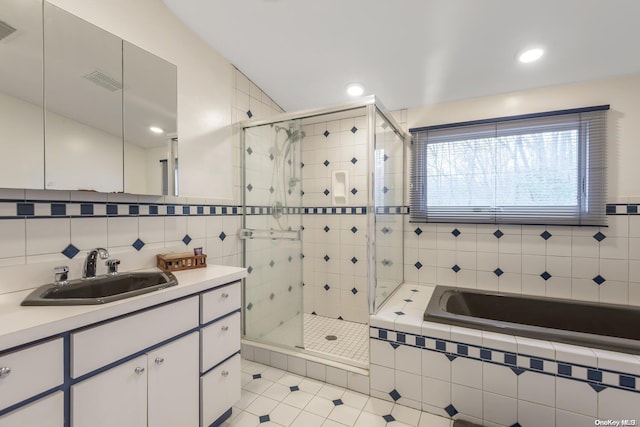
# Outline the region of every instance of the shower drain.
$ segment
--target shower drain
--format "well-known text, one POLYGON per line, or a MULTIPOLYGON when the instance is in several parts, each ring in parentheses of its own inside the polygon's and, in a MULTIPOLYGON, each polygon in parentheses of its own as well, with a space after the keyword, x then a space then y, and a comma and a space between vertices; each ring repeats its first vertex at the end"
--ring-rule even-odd
POLYGON ((328 335, 324 338, 327 340, 332 341, 337 340, 337 336, 333 335, 328 335))

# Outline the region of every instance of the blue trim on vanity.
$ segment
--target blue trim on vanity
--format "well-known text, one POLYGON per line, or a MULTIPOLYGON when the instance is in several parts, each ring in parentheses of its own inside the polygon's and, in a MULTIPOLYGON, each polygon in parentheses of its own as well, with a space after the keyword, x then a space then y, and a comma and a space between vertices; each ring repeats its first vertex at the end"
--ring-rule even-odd
POLYGON ((232 415, 232 408, 229 408, 226 412, 210 425, 209 427, 218 427, 232 415))

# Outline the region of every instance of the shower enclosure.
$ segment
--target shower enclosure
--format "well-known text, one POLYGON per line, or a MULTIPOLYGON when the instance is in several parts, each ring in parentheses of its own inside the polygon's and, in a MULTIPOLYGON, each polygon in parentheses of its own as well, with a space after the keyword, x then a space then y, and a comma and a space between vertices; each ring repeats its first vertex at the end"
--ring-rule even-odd
POLYGON ((244 283, 244 335, 248 340, 289 348, 362 367, 368 367, 368 318, 403 280, 403 274, 404 172, 406 135, 376 99, 373 95, 356 103, 330 108, 283 114, 267 120, 243 121, 244 221, 240 235, 244 242, 244 264, 249 273, 244 283))

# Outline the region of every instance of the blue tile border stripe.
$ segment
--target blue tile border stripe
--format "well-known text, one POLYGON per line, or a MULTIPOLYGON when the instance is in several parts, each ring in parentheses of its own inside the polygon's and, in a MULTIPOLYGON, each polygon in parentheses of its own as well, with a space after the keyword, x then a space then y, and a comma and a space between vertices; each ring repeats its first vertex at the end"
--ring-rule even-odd
POLYGON ((370 327, 370 339, 388 342, 395 348, 402 346, 412 347, 427 351, 442 353, 448 356, 450 360, 461 357, 510 368, 518 375, 525 371, 573 380, 589 384, 598 388, 612 388, 640 393, 640 376, 629 373, 613 371, 591 366, 587 366, 564 361, 550 359, 534 355, 522 354, 517 354, 507 351, 434 337, 413 334, 375 327, 370 327))

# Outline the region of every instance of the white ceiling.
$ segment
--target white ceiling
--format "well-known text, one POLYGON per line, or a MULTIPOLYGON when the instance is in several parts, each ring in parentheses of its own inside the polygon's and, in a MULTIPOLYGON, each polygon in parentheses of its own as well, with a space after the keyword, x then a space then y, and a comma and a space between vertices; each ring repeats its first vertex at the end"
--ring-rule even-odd
POLYGON ((639 72, 640 0, 378 0, 163 0, 184 22, 242 71, 287 111, 318 107, 347 101, 346 84, 357 80, 365 85, 367 94, 376 94, 390 110, 541 87, 639 72), (533 45, 545 46, 546 54, 540 62, 527 65, 516 63, 515 56, 520 50, 533 45))

